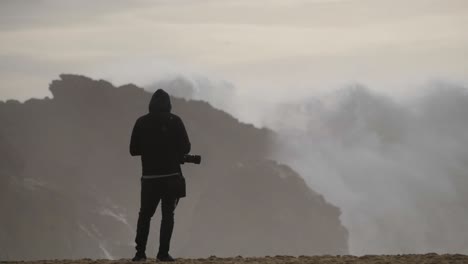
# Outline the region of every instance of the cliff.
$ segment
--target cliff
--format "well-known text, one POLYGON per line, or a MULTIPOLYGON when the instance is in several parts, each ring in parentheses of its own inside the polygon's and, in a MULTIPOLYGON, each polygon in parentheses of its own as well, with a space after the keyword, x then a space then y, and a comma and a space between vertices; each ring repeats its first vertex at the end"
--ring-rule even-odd
MULTIPOLYGON (((133 85, 115 87, 108 82, 75 75, 62 75, 49 86, 54 98, 32 99, 22 103, 15 101, 0 102, 0 223, 0 259, 103 258, 130 257, 134 253, 133 242, 139 203, 139 179, 141 171, 139 159, 130 157, 128 147, 131 130, 136 119, 146 113, 151 94, 133 85)), ((273 132, 241 123, 227 113, 214 109, 208 103, 172 98, 174 112, 183 118, 192 142, 192 152, 203 156, 203 165, 184 165, 188 196, 181 201, 176 211, 176 223, 172 251, 178 257, 221 256, 257 256, 282 254, 299 255, 326 254, 347 254, 347 232, 339 220, 340 210, 325 201, 323 197, 307 187, 301 177, 288 167, 268 159, 270 142, 273 132)), ((147 253, 151 256, 156 254, 160 214, 159 209, 152 225, 147 253)))

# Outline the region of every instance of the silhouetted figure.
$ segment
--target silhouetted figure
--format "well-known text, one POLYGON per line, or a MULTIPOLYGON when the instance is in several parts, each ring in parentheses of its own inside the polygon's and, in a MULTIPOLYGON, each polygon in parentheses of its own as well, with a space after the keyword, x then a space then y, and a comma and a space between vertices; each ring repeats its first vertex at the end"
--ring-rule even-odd
POLYGON ((189 153, 191 147, 186 130, 182 121, 178 116, 171 113, 171 104, 169 95, 163 89, 158 89, 152 96, 149 106, 149 113, 137 119, 132 132, 130 146, 130 155, 135 156, 140 155, 142 163, 141 194, 141 199, 136 238, 136 254, 132 261, 146 261, 145 251, 150 227, 150 222, 160 201, 162 205, 162 217, 160 231, 160 242, 157 257, 159 261, 171 261, 175 260, 169 255, 170 242, 174 225, 174 211, 180 198, 185 196, 185 181, 183 177, 180 164, 185 154, 189 153))

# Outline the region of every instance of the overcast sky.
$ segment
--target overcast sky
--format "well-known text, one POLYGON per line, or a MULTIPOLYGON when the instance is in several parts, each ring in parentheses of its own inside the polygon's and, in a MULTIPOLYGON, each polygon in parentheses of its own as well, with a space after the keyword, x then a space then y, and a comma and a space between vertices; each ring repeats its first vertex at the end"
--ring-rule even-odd
POLYGON ((280 100, 286 96, 298 97, 322 90, 333 89, 354 82, 359 82, 386 93, 404 94, 431 80, 444 80, 452 82, 468 83, 468 1, 464 0, 261 0, 165 1, 134 1, 114 0, 96 1, 30 0, 0 0, 0 100, 12 98, 23 100, 28 98, 50 96, 47 85, 61 73, 76 73, 109 80, 117 84, 131 82, 141 85, 147 85, 168 75, 200 75, 211 79, 231 82, 241 93, 253 96, 268 94, 273 100, 280 100))

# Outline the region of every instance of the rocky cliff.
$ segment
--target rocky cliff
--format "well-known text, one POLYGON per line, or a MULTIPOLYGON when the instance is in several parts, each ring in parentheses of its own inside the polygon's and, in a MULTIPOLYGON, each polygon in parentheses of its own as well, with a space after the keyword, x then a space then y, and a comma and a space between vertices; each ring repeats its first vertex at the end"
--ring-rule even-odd
MULTIPOLYGON (((129 138, 135 119, 146 112, 151 94, 133 85, 115 87, 108 82, 75 75, 62 75, 49 86, 54 98, 32 99, 22 103, 12 100, 0 103, 0 259, 101 258, 118 258, 131 256, 139 203, 139 179, 141 171, 139 159, 130 157, 128 150, 129 138)), ((176 224, 172 251, 175 256, 192 257, 215 255, 222 256, 254 256, 285 254, 295 255, 328 254, 347 254, 347 232, 339 220, 340 210, 325 201, 323 197, 307 187, 301 177, 288 167, 268 159, 270 140, 273 132, 241 123, 226 113, 215 109, 207 103, 173 98, 173 111, 183 118, 192 142, 192 152, 203 156, 202 166, 183 165, 188 187, 188 197, 181 201, 176 211, 176 224)), ((160 214, 158 209, 149 238, 148 255, 156 254, 160 214)))

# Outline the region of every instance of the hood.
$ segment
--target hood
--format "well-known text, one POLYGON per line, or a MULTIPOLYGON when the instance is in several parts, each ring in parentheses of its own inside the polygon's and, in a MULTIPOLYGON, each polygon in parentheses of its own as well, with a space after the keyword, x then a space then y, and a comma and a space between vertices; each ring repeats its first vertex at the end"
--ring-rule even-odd
POLYGON ((170 98, 169 94, 163 90, 162 89, 158 89, 153 95, 149 104, 149 111, 150 113, 161 112, 170 112, 172 107, 171 105, 170 98))

